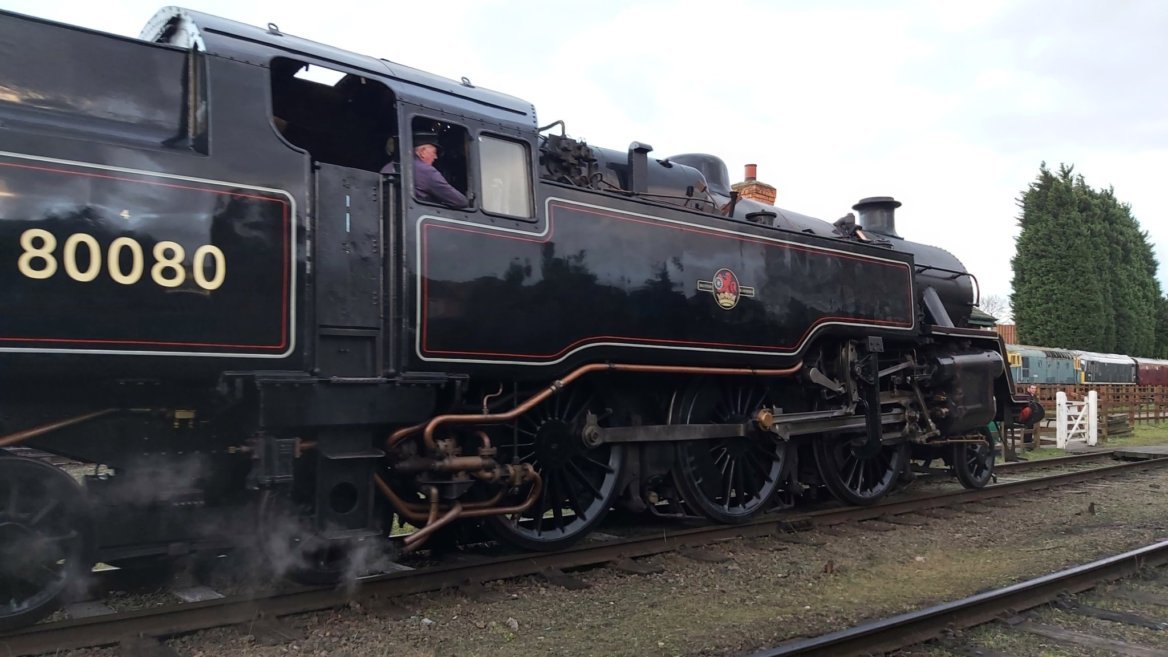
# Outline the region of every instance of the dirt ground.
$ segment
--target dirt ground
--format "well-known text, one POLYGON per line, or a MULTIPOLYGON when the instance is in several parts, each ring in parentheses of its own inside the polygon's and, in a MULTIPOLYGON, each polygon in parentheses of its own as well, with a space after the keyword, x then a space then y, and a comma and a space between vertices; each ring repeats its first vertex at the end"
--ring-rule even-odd
MULTIPOLYGON (((796 637, 815 635, 871 619, 961 597, 1150 543, 1168 534, 1168 470, 1156 470, 1137 477, 1012 498, 1005 506, 979 506, 947 518, 907 516, 920 526, 878 524, 817 530, 792 536, 731 541, 702 550, 726 558, 716 563, 671 553, 647 560, 663 569, 652 575, 627 575, 604 567, 575 574, 588 588, 570 591, 535 577, 488 584, 475 596, 456 591, 403 598, 399 614, 386 614, 361 607, 289 618, 284 622, 303 636, 299 641, 266 646, 254 636, 229 628, 177 638, 168 644, 180 655, 214 657, 299 655, 341 657, 373 656, 407 657, 559 655, 565 657, 743 655, 796 637)), ((72 653, 113 656, 112 650, 72 653)))

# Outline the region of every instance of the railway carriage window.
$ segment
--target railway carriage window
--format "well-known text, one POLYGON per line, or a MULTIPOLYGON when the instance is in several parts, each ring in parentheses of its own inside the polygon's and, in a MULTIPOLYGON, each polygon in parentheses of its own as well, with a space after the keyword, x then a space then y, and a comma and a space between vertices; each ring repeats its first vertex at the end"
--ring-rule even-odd
POLYGON ((308 152, 315 161, 378 172, 388 161, 385 148, 387 140, 397 135, 396 106, 392 91, 381 83, 364 77, 288 58, 277 57, 271 63, 272 121, 274 127, 289 143, 308 152))
POLYGON ((482 206, 485 211, 517 217, 529 218, 533 216, 530 180, 530 158, 527 144, 483 135, 479 139, 479 154, 482 183, 482 206))

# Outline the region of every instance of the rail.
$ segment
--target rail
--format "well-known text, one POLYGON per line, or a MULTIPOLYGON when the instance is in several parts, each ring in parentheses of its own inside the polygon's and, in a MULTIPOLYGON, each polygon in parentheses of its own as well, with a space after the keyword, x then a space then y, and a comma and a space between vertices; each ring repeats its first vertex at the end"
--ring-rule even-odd
POLYGON ((800 640, 756 653, 749 657, 853 657, 890 652, 940 636, 951 628, 964 628, 989 622, 1001 617, 1004 610, 1025 610, 1050 602, 1067 593, 1075 593, 1092 588, 1102 582, 1132 576, 1144 568, 1168 563, 1168 540, 993 591, 982 593, 960 600, 864 624, 818 637, 800 640))
POLYGON ((332 588, 314 588, 257 596, 232 596, 219 599, 82 619, 45 623, 0 635, 0 656, 13 657, 116 644, 128 637, 143 636, 167 637, 196 631, 343 606, 355 599, 377 598, 387 599, 483 582, 537 574, 552 569, 581 568, 636 557, 643 557, 733 539, 774 535, 799 525, 826 526, 875 519, 929 509, 984 501, 1052 487, 1168 465, 1168 459, 1152 459, 988 486, 982 489, 954 491, 934 496, 890 501, 869 507, 842 507, 795 514, 768 515, 748 524, 680 529, 667 533, 578 546, 559 552, 542 554, 520 553, 472 564, 453 564, 376 576, 361 580, 356 593, 332 588))

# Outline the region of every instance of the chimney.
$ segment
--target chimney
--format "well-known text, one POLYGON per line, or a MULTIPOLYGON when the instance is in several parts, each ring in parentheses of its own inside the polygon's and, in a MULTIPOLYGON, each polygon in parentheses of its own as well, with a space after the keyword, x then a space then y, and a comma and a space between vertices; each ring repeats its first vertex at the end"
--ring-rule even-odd
POLYGON ((885 197, 870 197, 862 199, 851 208, 858 213, 858 224, 861 229, 891 237, 900 238, 895 229, 895 209, 901 206, 901 202, 897 201, 892 197, 885 197))
POLYGON ((757 164, 745 164, 745 181, 731 185, 732 190, 738 192, 740 198, 746 198, 770 205, 774 205, 777 194, 776 188, 770 185, 757 180, 757 164))

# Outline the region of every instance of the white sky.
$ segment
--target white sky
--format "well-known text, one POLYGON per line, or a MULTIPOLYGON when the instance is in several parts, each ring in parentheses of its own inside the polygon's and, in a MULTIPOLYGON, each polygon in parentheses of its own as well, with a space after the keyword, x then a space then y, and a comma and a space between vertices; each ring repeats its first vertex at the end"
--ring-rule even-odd
MULTIPOLYGON (((759 179, 778 187, 777 205, 832 221, 863 196, 892 195, 904 203, 896 220, 901 236, 950 249, 979 277, 985 294, 1009 295, 1020 192, 1036 177, 1040 162, 1073 164, 1094 188, 1113 186, 1120 201, 1128 202, 1157 249, 1162 284, 1168 289, 1168 200, 1159 181, 1168 176, 1168 9, 1159 0, 980 0, 976 2, 862 1, 677 0, 668 2, 448 0, 437 2, 258 3, 245 0, 190 0, 189 8, 255 25, 277 24, 282 31, 364 54, 376 56, 523 98, 535 104, 541 124, 564 118, 570 134, 595 145, 623 149, 631 140, 653 144, 656 158, 690 151, 721 155, 737 182, 747 161, 759 164, 759 179)), ((56 0, 2 0, 5 9, 135 37, 161 4, 136 0, 103 3, 56 0)))

